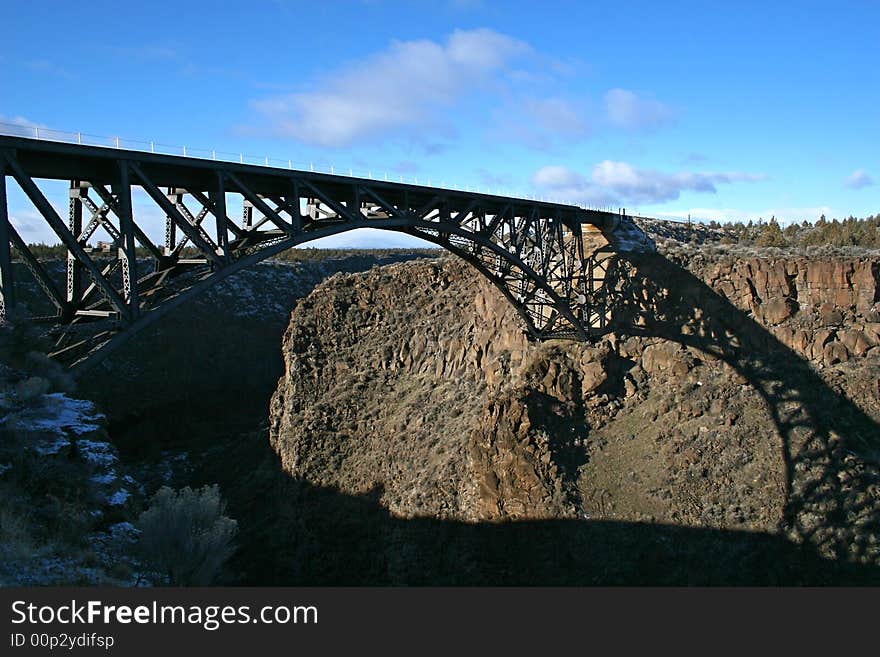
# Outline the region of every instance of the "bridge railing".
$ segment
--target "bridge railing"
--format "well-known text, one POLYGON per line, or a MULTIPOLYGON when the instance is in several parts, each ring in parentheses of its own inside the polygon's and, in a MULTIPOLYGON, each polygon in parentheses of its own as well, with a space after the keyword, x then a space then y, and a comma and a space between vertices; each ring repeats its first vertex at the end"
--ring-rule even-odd
POLYGON ((330 163, 252 155, 219 150, 168 144, 160 141, 131 139, 118 136, 97 135, 92 133, 63 131, 29 123, 18 123, 0 122, 0 135, 21 137, 31 139, 179 156, 302 171, 316 172, 453 190, 490 194, 512 198, 543 201, 574 206, 586 209, 616 212, 613 208, 593 207, 568 199, 526 193, 505 188, 448 181, 441 177, 406 175, 381 169, 337 167, 330 163))

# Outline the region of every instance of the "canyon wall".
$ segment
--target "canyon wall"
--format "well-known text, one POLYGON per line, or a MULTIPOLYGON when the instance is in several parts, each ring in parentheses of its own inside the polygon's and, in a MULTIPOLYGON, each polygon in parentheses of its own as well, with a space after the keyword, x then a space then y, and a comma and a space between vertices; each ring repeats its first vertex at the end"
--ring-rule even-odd
POLYGON ((528 341, 515 311, 491 284, 458 260, 417 261, 328 279, 294 309, 283 343, 285 370, 270 405, 270 441, 288 474, 304 481, 352 495, 374 494, 394 516, 487 521, 560 518, 610 519, 777 532, 818 544, 829 555, 852 550, 865 560, 880 559, 876 528, 878 501, 876 457, 854 450, 841 434, 876 438, 880 368, 877 259, 841 259, 817 262, 804 259, 707 257, 694 254, 674 264, 655 254, 633 268, 666 288, 663 329, 621 327, 593 344, 528 341))

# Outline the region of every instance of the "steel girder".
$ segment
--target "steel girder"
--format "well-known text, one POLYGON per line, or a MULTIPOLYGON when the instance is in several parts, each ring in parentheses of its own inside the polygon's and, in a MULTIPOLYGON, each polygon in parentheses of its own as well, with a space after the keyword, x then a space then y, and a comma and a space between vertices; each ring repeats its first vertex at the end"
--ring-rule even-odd
POLYGON ((51 356, 83 372, 114 348, 176 306, 233 273, 301 243, 353 229, 368 227, 405 232, 436 244, 467 260, 494 284, 517 309, 531 335, 539 339, 559 337, 586 340, 604 331, 609 318, 602 288, 609 255, 607 240, 594 240, 616 223, 617 215, 552 203, 314 173, 0 137, 0 312, 7 313, 15 303, 9 245, 13 246, 58 312, 45 320, 54 325, 55 348, 51 356), (67 249, 65 291, 17 234, 7 215, 5 179, 14 180, 67 249), (142 190, 165 216, 164 245, 154 244, 132 210, 132 190, 142 190), (42 177, 69 181, 68 222, 64 222, 34 180, 42 177), (231 198, 242 205, 241 222, 234 221, 226 211, 231 198), (109 239, 95 247, 90 241, 100 229, 109 239))

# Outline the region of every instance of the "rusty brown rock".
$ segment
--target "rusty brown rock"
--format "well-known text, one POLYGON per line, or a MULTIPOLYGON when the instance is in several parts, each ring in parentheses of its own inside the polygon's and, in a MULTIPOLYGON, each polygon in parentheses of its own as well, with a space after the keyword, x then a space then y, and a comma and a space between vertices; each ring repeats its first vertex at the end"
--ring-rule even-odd
POLYGON ((824 361, 826 365, 831 365, 843 362, 849 361, 849 353, 845 345, 841 341, 834 340, 825 345, 823 352, 824 361))

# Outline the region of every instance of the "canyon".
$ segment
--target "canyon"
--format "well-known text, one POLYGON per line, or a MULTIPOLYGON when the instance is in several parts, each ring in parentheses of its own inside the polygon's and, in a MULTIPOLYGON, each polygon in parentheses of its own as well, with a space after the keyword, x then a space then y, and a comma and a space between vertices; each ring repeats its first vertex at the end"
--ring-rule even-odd
POLYGON ((76 392, 102 410, 120 464, 141 486, 113 520, 135 515, 156 487, 218 484, 239 527, 238 548, 223 582, 250 584, 877 584, 880 574, 880 257, 871 252, 820 253, 724 247, 712 231, 654 232, 660 252, 617 256, 605 284, 615 321, 594 343, 529 340, 519 316, 493 284, 452 256, 377 258, 366 254, 304 264, 268 263, 241 273, 166 318, 112 355, 76 392))

